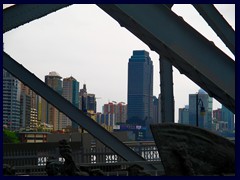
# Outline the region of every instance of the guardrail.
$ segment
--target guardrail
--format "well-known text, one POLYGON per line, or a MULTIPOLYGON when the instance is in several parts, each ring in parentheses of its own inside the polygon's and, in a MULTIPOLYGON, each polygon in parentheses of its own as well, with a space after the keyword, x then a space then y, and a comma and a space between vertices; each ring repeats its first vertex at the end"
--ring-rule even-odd
MULTIPOLYGON (((158 171, 144 171, 152 175, 163 175, 162 166, 157 149, 154 143, 138 144, 140 143, 131 143, 127 144, 130 148, 147 160, 143 162, 127 162, 112 151, 109 148, 105 147, 102 148, 92 147, 88 149, 84 149, 79 142, 70 142, 72 149, 72 156, 77 166, 86 166, 92 169, 100 169, 104 172, 106 176, 114 175, 115 176, 128 175, 127 171, 124 170, 131 165, 136 164, 140 165, 143 164, 154 164, 160 167, 158 171)), ((3 163, 8 164, 14 166, 17 175, 22 175, 26 174, 36 176, 42 176, 46 175, 45 167, 48 157, 53 157, 57 159, 62 162, 65 160, 59 155, 58 143, 24 143, 20 144, 4 144, 3 149, 3 163)))

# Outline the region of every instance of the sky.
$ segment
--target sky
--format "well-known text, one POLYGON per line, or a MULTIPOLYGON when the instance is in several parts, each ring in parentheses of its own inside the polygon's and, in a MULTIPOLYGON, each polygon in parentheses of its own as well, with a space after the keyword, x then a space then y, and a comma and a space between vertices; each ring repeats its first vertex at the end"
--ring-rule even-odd
MULTIPOLYGON (((148 51, 153 62, 154 70, 154 83, 153 94, 158 97, 160 90, 159 65, 159 55, 155 52, 150 50, 150 48, 125 28, 120 26, 119 23, 97 6, 93 4, 77 4, 62 9, 12 30, 3 35, 4 47, 4 51, 21 64, 33 73, 44 82, 44 77, 52 71, 56 71, 64 78, 72 76, 80 82, 80 89, 86 84, 88 93, 94 93, 97 98, 97 111, 101 113, 103 104, 114 101, 127 103, 127 99, 128 61, 132 54, 133 50, 144 50, 148 51)), ((220 49, 235 61, 235 57, 222 42, 193 7, 187 4, 175 4, 172 9, 177 14, 183 17, 183 19, 216 45, 220 49)), ((175 122, 178 122, 178 109, 188 105, 189 94, 196 94, 201 87, 198 86, 184 75, 180 74, 178 70, 173 67, 173 76, 175 107, 175 122)), ((232 27, 235 31, 235 4, 219 4, 215 6, 232 27)), ((213 109, 221 108, 221 104, 213 99, 213 109)))

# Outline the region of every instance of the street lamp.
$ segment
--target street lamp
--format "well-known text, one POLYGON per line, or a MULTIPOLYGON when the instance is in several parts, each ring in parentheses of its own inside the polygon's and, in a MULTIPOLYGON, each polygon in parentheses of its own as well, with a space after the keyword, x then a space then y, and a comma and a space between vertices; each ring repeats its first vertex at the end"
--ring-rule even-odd
POLYGON ((204 106, 203 107, 203 102, 201 98, 198 98, 198 92, 196 95, 196 126, 198 127, 199 126, 198 119, 198 105, 200 105, 201 103, 200 110, 200 115, 203 116, 204 116, 206 112, 204 106))

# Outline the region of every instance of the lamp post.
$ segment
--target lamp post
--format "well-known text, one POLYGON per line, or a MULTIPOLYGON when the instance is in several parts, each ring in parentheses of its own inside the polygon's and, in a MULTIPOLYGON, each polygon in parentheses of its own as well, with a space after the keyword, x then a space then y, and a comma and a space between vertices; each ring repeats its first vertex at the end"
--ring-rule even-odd
POLYGON ((201 105, 200 109, 200 113, 203 117, 204 116, 206 111, 205 110, 204 105, 203 107, 203 102, 201 98, 198 98, 198 92, 196 95, 196 126, 198 127, 199 126, 198 119, 198 107, 200 103, 201 105))

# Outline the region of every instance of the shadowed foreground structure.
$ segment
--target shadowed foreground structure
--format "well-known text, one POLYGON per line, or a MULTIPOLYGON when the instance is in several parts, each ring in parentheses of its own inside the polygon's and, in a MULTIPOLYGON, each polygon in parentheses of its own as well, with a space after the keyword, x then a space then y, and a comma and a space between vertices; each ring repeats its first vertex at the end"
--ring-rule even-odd
POLYGON ((235 175, 235 144, 228 140, 220 136, 206 130, 191 126, 171 123, 172 124, 163 124, 151 125, 151 130, 156 144, 167 176, 182 175, 190 176, 201 175, 235 175))
MULTIPOLYGON (((46 172, 48 176, 105 176, 105 173, 100 169, 90 169, 90 167, 85 167, 83 166, 77 167, 72 156, 72 149, 70 145, 67 141, 68 140, 62 139, 64 140, 59 141, 59 151, 61 156, 65 159, 64 163, 59 162, 57 158, 52 157, 48 157, 48 160, 45 167, 46 172)), ((149 176, 151 175, 143 171, 145 169, 138 164, 134 164, 129 167, 125 169, 128 173, 128 176, 149 176)))

